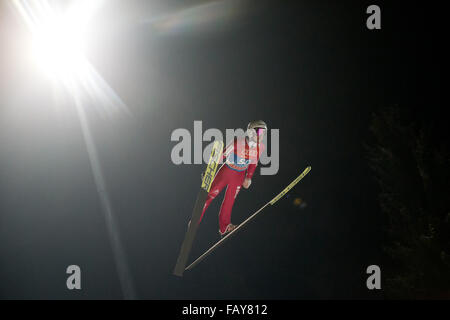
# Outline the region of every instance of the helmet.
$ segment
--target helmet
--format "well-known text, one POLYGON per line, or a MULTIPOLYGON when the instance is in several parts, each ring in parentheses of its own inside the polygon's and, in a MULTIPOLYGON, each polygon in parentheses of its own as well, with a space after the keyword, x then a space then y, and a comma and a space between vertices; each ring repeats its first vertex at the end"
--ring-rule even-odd
POLYGON ((247 134, 250 139, 256 139, 262 134, 260 134, 258 129, 263 129, 265 130, 261 130, 263 135, 266 130, 267 132, 267 126, 265 122, 261 120, 255 120, 257 121, 252 121, 248 124, 247 129, 247 134))
POLYGON ((250 129, 262 128, 266 130, 267 130, 267 126, 265 122, 261 120, 255 120, 250 122, 247 127, 247 130, 250 129))

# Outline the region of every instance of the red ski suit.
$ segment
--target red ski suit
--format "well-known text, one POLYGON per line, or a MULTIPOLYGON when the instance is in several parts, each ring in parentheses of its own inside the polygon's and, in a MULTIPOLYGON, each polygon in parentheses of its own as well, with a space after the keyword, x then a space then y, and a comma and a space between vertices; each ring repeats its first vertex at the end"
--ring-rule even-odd
POLYGON ((200 221, 208 207, 217 195, 226 187, 226 192, 219 213, 219 227, 221 233, 225 232, 226 228, 231 222, 231 214, 233 205, 236 198, 246 177, 251 179, 255 170, 260 156, 264 150, 265 146, 261 143, 250 146, 246 138, 235 138, 234 142, 229 144, 224 150, 223 155, 224 165, 220 168, 213 181, 204 206, 200 221))

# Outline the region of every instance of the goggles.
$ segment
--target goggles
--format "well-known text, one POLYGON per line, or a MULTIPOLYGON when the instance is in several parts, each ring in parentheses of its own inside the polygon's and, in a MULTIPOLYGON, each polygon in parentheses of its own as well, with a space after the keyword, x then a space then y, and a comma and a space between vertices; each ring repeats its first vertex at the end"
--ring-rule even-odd
POLYGON ((263 136, 265 132, 265 129, 263 128, 257 128, 255 129, 257 136, 263 136))

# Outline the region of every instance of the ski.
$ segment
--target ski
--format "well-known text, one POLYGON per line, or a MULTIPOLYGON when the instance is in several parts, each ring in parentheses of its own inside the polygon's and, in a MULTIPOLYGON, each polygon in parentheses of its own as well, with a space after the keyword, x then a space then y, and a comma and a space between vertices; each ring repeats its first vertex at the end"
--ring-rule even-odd
POLYGON ((269 205, 273 205, 279 200, 287 193, 301 180, 308 174, 312 167, 308 166, 304 171, 281 192, 275 197, 264 205, 240 224, 233 230, 212 246, 204 253, 188 266, 185 270, 189 270, 196 266, 200 262, 221 245, 234 234, 241 229, 258 214, 265 208, 269 205))
POLYGON ((198 227, 201 214, 217 169, 218 164, 221 160, 223 148, 223 141, 215 141, 211 153, 205 173, 203 174, 201 188, 198 194, 194 207, 190 223, 181 247, 179 255, 173 273, 178 276, 182 277, 193 243, 198 227))

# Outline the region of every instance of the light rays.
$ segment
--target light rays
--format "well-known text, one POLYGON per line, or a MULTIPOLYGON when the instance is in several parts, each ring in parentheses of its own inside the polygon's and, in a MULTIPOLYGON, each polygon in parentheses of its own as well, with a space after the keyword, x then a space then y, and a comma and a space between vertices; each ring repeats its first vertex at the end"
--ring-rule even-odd
POLYGON ((84 42, 88 29, 88 24, 102 4, 103 0, 80 0, 72 1, 72 5, 67 8, 60 7, 61 2, 53 2, 46 0, 14 0, 13 4, 32 34, 33 42, 33 52, 36 62, 51 79, 56 91, 63 87, 66 93, 70 96, 77 111, 83 136, 90 162, 91 169, 103 212, 112 249, 122 291, 125 299, 134 299, 136 296, 126 257, 114 216, 97 150, 93 139, 86 114, 86 106, 95 106, 101 113, 109 115, 119 111, 130 112, 120 98, 89 62, 84 53, 84 42))

